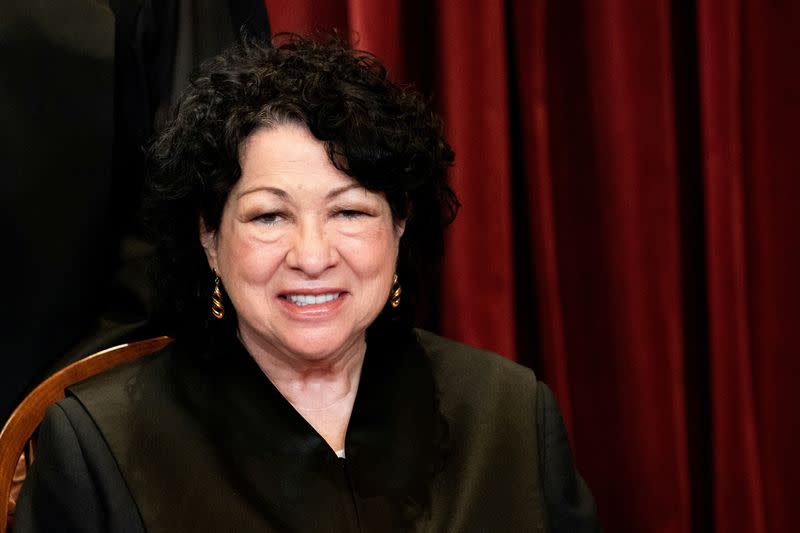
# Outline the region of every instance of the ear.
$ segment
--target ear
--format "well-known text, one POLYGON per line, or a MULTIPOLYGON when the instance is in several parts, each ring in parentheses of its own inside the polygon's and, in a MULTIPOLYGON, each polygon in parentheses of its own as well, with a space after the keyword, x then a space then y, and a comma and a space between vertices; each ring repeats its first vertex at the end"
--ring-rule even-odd
POLYGON ((395 225, 395 229, 397 236, 398 242, 404 233, 406 225, 407 219, 400 219, 395 225))
POLYGON ((199 237, 201 244, 204 249, 210 268, 218 272, 217 255, 217 246, 216 231, 208 229, 203 218, 198 216, 198 221, 199 237))

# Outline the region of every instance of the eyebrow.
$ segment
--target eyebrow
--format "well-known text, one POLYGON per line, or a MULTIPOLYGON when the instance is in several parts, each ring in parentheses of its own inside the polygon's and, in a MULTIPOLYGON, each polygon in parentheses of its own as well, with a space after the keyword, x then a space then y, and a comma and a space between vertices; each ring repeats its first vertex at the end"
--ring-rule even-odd
POLYGON ((325 198, 329 200, 346 192, 353 189, 363 189, 362 185, 358 183, 353 183, 348 185, 334 189, 327 194, 325 198))
POLYGON ((262 191, 271 193, 275 195, 284 200, 288 199, 288 194, 283 190, 279 188, 266 186, 259 186, 240 192, 237 196, 237 200, 249 194, 262 191))
MULTIPOLYGON (((240 192, 237 196, 237 200, 246 195, 256 192, 262 191, 271 193, 277 196, 283 200, 289 200, 289 194, 280 188, 267 186, 260 186, 240 192)), ((364 187, 358 183, 354 183, 334 189, 326 194, 326 199, 329 200, 346 192, 353 189, 361 189, 364 187)))

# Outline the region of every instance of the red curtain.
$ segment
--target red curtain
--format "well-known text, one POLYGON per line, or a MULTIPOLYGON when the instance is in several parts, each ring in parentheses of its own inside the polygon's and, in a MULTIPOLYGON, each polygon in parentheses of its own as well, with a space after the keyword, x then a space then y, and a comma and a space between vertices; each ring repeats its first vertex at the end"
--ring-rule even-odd
POLYGON ((713 511, 719 530, 745 530, 759 533, 797 530, 793 512, 798 500, 794 492, 800 481, 800 416, 795 411, 797 381, 800 373, 800 224, 797 213, 800 206, 800 143, 797 130, 800 119, 800 65, 791 52, 800 48, 797 25, 800 20, 800 6, 795 2, 773 2, 709 0, 699 5, 701 96, 707 246, 712 417, 712 438, 714 442, 713 478, 717 489, 713 511))
POLYGON ((577 462, 593 491, 607 532, 789 532, 798 529, 789 520, 800 478, 800 418, 794 411, 793 385, 800 377, 800 161, 800 136, 800 64, 793 55, 800 47, 800 4, 751 0, 644 1, 448 0, 266 0, 273 30, 305 31, 335 27, 386 61, 394 78, 433 94, 458 157, 452 180, 464 206, 449 234, 438 318, 432 325, 451 337, 493 350, 533 367, 555 390, 570 430, 577 462))

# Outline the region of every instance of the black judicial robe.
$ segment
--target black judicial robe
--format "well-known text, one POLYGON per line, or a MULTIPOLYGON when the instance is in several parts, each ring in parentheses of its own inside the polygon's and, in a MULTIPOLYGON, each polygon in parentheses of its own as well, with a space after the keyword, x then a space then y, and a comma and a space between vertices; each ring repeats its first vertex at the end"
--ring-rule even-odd
POLYGON ((527 369, 500 357, 419 330, 391 346, 370 342, 345 442, 346 459, 340 459, 272 385, 238 341, 210 347, 207 354, 188 356, 178 342, 159 354, 95 377, 73 388, 70 397, 51 408, 41 429, 38 455, 19 500, 15 532, 44 531, 194 532, 209 531, 387 532, 396 531, 467 532, 599 532, 592 496, 573 466, 563 424, 551 392, 527 369))

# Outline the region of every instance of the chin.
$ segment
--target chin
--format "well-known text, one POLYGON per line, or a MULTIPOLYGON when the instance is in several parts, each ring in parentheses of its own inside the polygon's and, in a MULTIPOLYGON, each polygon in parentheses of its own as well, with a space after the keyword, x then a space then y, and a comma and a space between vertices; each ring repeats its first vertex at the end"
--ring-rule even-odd
POLYGON ((355 344, 352 338, 338 335, 334 332, 322 330, 320 331, 303 331, 299 332, 290 339, 286 339, 285 345, 289 352, 299 358, 311 361, 319 361, 324 360, 349 348, 355 344))

